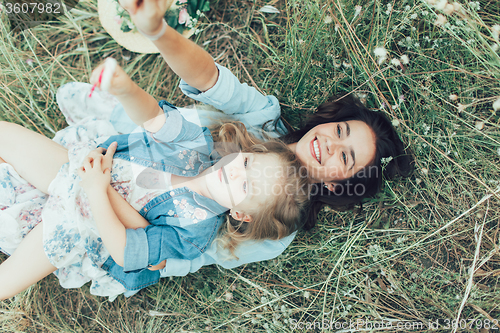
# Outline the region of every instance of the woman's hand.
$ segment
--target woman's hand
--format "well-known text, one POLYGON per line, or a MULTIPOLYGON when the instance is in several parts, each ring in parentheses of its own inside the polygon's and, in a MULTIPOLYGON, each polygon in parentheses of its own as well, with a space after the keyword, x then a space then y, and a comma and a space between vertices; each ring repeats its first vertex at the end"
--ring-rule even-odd
MULTIPOLYGON (((135 84, 119 65, 117 65, 115 70, 111 79, 110 86, 108 92, 115 96, 131 94, 133 90, 136 86, 135 84)), ((104 62, 97 67, 93 70, 90 78, 90 82, 93 86, 95 83, 98 88, 101 88, 101 83, 99 82, 99 78, 101 75, 101 73, 104 69, 104 62)))
POLYGON ((136 27, 145 34, 153 36, 159 33, 162 28, 162 21, 167 8, 167 0, 119 0, 120 5, 126 10, 128 11, 131 18, 136 27))
POLYGON ((110 171, 111 173, 112 162, 113 156, 116 150, 116 143, 112 143, 108 148, 105 155, 102 155, 104 148, 98 148, 90 152, 85 159, 82 166, 78 171, 78 174, 82 180, 80 184, 87 194, 88 195, 93 192, 97 191, 106 193, 106 192, 111 181, 110 171))

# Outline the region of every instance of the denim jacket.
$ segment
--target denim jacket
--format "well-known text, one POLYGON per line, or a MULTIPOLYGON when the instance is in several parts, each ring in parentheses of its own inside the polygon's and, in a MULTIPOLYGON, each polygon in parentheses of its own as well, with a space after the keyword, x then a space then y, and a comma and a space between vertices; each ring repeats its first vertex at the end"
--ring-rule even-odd
MULTIPOLYGON (((183 187, 165 193, 151 200, 138 212, 152 224, 144 228, 126 230, 126 244, 124 254, 124 267, 118 266, 110 256, 101 267, 129 290, 138 290, 157 282, 160 277, 160 271, 151 271, 146 268, 159 264, 166 259, 192 260, 203 254, 211 245, 223 220, 226 208, 212 200, 183 187)), ((166 117, 165 125, 155 134, 141 129, 129 134, 112 136, 100 146, 106 148, 115 140, 118 144, 114 158, 119 158, 157 170, 187 177, 195 176, 214 164, 213 141, 209 131, 185 120, 174 106, 162 100, 159 104, 163 109, 166 117)))
MULTIPOLYGON (((215 111, 199 107, 195 109, 180 108, 181 114, 187 119, 202 126, 211 126, 222 121, 233 120, 241 121, 252 134, 261 139, 266 140, 266 137, 279 137, 287 133, 287 129, 279 118, 281 113, 280 105, 276 97, 263 95, 254 88, 240 82, 236 76, 226 67, 216 64, 219 74, 216 84, 207 91, 202 92, 181 80, 179 87, 185 95, 195 100, 214 107, 222 112, 215 111)), ((239 245, 237 249, 237 259, 233 259, 228 250, 219 248, 213 244, 197 258, 184 260, 171 258, 167 259, 166 267, 160 271, 162 277, 173 276, 181 276, 195 272, 203 266, 217 264, 225 268, 231 268, 254 262, 271 259, 281 254, 294 239, 296 232, 280 240, 249 241, 239 245)), ((129 118, 120 104, 116 102, 116 106, 111 113, 110 120, 116 130, 122 133, 128 132, 137 126, 129 118)), ((86 114, 91 111, 86 110, 86 114)))

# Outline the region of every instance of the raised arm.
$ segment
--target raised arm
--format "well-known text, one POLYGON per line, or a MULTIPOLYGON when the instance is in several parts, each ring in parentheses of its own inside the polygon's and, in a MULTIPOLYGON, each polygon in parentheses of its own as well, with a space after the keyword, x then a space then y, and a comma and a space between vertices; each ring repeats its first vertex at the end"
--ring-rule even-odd
MULTIPOLYGON (((109 92, 117 98, 132 121, 142 127, 153 133, 159 130, 163 125, 165 121, 163 110, 159 107, 155 98, 150 95, 133 82, 120 66, 117 66, 111 80, 109 92)), ((100 88, 99 78, 104 67, 103 63, 93 71, 90 80, 90 84, 95 84, 100 88)))
POLYGON ((159 50, 162 56, 173 71, 191 86, 201 91, 205 91, 214 86, 218 78, 218 70, 210 54, 190 40, 182 36, 174 29, 168 26, 162 18, 167 10, 165 0, 121 0, 120 3, 129 13, 133 22, 136 26, 144 35, 155 36, 160 35, 160 37, 153 42, 159 50))

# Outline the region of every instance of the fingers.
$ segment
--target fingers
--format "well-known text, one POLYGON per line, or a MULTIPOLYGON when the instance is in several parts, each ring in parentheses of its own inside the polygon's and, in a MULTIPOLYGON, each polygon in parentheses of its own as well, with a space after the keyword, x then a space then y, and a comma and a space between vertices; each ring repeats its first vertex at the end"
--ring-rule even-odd
POLYGON ((119 0, 120 5, 125 9, 132 15, 134 15, 136 12, 138 8, 138 5, 139 1, 137 0, 119 0))
POLYGON ((86 157, 84 160, 83 165, 83 169, 84 171, 88 171, 92 169, 92 164, 93 158, 91 157, 86 157))
POLYGON ((90 80, 90 84, 97 84, 97 88, 98 86, 100 89, 99 77, 100 77, 102 72, 104 69, 104 63, 102 63, 94 69, 91 75, 90 80))
POLYGON ((106 151, 105 157, 111 157, 111 159, 116 151, 117 147, 117 142, 112 142, 114 143, 111 143, 106 151))
POLYGON ((106 153, 103 157, 102 165, 106 168, 111 168, 114 154, 116 152, 117 144, 118 143, 114 142, 113 143, 109 145, 108 150, 107 148, 106 153))
POLYGON ((81 178, 83 178, 83 177, 85 173, 84 167, 82 167, 84 166, 80 167, 77 171, 78 176, 81 178))
POLYGON ((101 167, 103 157, 101 156, 94 159, 93 168, 94 166, 94 168, 102 170, 101 167))

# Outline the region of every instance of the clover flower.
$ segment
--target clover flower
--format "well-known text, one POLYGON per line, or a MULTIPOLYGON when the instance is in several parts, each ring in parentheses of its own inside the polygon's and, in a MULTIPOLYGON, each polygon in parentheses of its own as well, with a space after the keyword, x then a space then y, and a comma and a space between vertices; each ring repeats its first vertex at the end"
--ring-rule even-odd
POLYGON ((394 58, 392 59, 391 60, 391 64, 397 67, 401 66, 401 61, 398 59, 394 58))
POLYGON ((327 24, 331 23, 333 20, 333 18, 329 15, 328 15, 324 17, 324 23, 327 24))
POLYGON ((450 101, 456 101, 458 98, 459 97, 455 94, 450 94, 448 98, 449 98, 450 101))
POLYGON ((492 105, 493 108, 495 112, 500 110, 500 98, 498 98, 492 105))
POLYGON ((447 21, 446 17, 444 15, 440 14, 437 17, 437 18, 434 23, 434 24, 439 26, 444 25, 447 21))
POLYGON ((469 5, 471 9, 478 11, 480 10, 480 5, 479 1, 471 1, 473 2, 469 2, 469 5))
POLYGON ((448 4, 447 0, 442 0, 438 1, 436 5, 436 9, 441 10, 439 11, 443 11, 446 7, 448 4))
POLYGON ((402 55, 400 58, 401 62, 404 64, 409 64, 409 57, 406 55, 402 55))
POLYGON ((450 15, 454 12, 455 8, 453 4, 447 4, 443 11, 445 14, 450 15))
POLYGON ((499 40, 500 30, 500 25, 497 24, 492 26, 492 34, 493 38, 497 41, 499 40))
POLYGON ((362 6, 358 5, 355 6, 355 11, 354 18, 358 16, 359 16, 360 12, 361 14, 362 6))
POLYGON ((376 47, 373 52, 374 52, 374 54, 377 58, 378 63, 379 65, 383 63, 387 58, 387 50, 383 47, 376 47))

